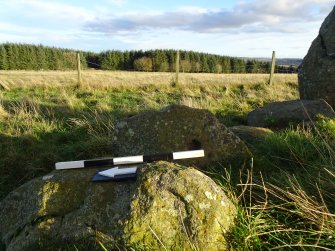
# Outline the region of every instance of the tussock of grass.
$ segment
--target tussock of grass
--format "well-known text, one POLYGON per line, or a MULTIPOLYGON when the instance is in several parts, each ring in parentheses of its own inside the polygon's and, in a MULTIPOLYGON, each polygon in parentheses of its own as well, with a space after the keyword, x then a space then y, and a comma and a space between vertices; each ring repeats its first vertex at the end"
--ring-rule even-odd
POLYGON ((320 189, 318 195, 314 194, 308 194, 300 185, 296 180, 289 179, 289 186, 283 188, 250 176, 255 174, 249 173, 249 176, 245 183, 240 184, 242 192, 239 195, 239 210, 237 224, 231 235, 231 247, 235 250, 266 250, 270 249, 287 250, 333 250, 335 246, 334 237, 335 239, 335 214, 331 213, 327 207, 322 196, 322 192, 320 189))
MULTIPOLYGON (((255 161, 252 169, 241 173, 239 181, 231 179, 229 175, 221 175, 216 178, 222 182, 224 187, 230 187, 230 194, 239 209, 237 223, 231 234, 231 249, 236 250, 335 250, 335 176, 334 155, 332 150, 334 146, 333 140, 320 131, 320 125, 313 128, 303 129, 301 127, 289 129, 269 135, 264 142, 250 146, 254 154, 255 161), (234 182, 231 187, 228 183, 234 182)), ((330 121, 322 121, 321 125, 324 132, 330 129, 326 125, 333 125, 330 121)))

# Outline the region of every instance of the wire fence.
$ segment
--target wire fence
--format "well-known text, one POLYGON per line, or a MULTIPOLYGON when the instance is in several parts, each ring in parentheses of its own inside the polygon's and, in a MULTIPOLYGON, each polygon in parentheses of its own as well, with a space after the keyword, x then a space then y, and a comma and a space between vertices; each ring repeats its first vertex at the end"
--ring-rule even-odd
MULTIPOLYGON (((176 75, 175 71, 157 72, 150 72, 153 74, 147 74, 143 72, 132 70, 123 71, 113 70, 99 70, 103 67, 100 63, 89 61, 85 62, 89 67, 84 70, 80 69, 80 64, 78 64, 78 68, 75 75, 72 71, 0 71, 0 89, 10 90, 10 88, 22 85, 45 85, 45 83, 53 83, 54 85, 73 84, 88 84, 92 86, 109 86, 107 87, 127 86, 131 85, 134 86, 150 84, 167 84, 176 81, 176 75)), ((251 65, 234 65, 231 70, 224 69, 215 73, 205 72, 194 72, 186 71, 180 66, 181 80, 183 84, 201 84, 201 83, 218 85, 227 84, 238 84, 245 83, 249 84, 256 83, 270 83, 270 69, 258 69, 251 65)), ((296 82, 297 67, 291 66, 285 66, 277 65, 274 69, 276 82, 283 82, 284 77, 286 82, 296 82)))
MULTIPOLYGON (((257 67, 251 66, 245 65, 247 66, 234 66, 227 68, 221 69, 216 72, 201 71, 201 70, 197 71, 185 70, 183 70, 183 67, 180 67, 180 72, 183 73, 229 73, 247 73, 245 74, 252 73, 256 73, 265 74, 270 73, 270 68, 268 69, 257 67)), ((275 67, 274 73, 283 74, 296 74, 298 71, 298 67, 293 65, 289 66, 277 65, 275 67)), ((94 68, 103 69, 102 65, 94 62, 88 61, 86 61, 87 65, 90 67, 94 68), (96 67, 91 67, 94 66, 96 67)), ((125 71, 136 71, 138 70, 132 69, 128 69, 125 71)), ((167 72, 175 72, 175 70, 170 70, 168 71, 164 71, 167 72)), ((153 69, 152 72, 156 72, 153 69)))

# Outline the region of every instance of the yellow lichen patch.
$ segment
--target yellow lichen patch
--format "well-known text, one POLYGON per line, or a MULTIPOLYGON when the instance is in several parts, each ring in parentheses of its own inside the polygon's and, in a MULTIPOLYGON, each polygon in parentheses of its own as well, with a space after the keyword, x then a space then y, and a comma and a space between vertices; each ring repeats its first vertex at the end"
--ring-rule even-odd
POLYGON ((194 200, 194 198, 192 194, 188 194, 185 196, 185 200, 188 202, 190 202, 194 200))
POLYGON ((132 203, 132 209, 131 213, 124 223, 124 237, 126 242, 135 245, 139 244, 148 249, 153 250, 161 249, 162 244, 172 251, 181 248, 184 250, 226 250, 226 241, 224 233, 226 233, 233 224, 236 213, 233 205, 229 200, 222 189, 210 178, 197 170, 177 165, 177 164, 160 161, 148 165, 141 169, 141 182, 138 190, 132 203))
POLYGON ((50 230, 51 226, 54 224, 55 220, 55 218, 50 218, 45 221, 40 222, 38 226, 39 229, 44 230, 50 230))
POLYGON ((178 214, 177 210, 176 210, 172 208, 162 208, 161 211, 167 213, 167 215, 174 216, 174 217, 178 216, 178 214))
POLYGON ((39 207, 40 205, 39 214, 40 216, 48 214, 47 213, 48 201, 49 201, 52 195, 56 193, 59 189, 59 184, 54 182, 45 182, 44 184, 38 193, 39 197, 39 207))
POLYGON ((216 200, 216 196, 217 198, 216 194, 212 194, 211 192, 207 191, 205 191, 205 194, 208 199, 212 200, 216 200))
POLYGON ((212 206, 210 204, 206 203, 199 203, 199 208, 203 210, 204 209, 208 209, 212 206))

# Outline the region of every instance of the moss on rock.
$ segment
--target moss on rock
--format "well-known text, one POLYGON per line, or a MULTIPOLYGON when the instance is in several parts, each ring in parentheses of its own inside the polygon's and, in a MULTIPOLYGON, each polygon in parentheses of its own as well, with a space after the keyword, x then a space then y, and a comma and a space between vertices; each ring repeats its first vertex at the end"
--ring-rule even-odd
POLYGON ((146 248, 153 249, 160 249, 163 245, 173 250, 180 248, 184 250, 190 250, 195 247, 200 250, 226 250, 226 245, 225 234, 229 229, 233 223, 236 212, 235 208, 220 188, 207 176, 195 169, 182 167, 175 164, 164 162, 159 162, 150 165, 141 171, 141 181, 138 185, 138 189, 132 202, 130 214, 125 223, 124 230, 126 243, 132 245, 139 244, 146 248))
POLYGON ((84 241, 88 246, 100 241, 109 249, 113 249, 117 245, 159 248, 162 242, 169 249, 182 248, 186 250, 195 246, 200 249, 212 250, 225 249, 225 234, 233 223, 236 210, 224 193, 210 178, 193 168, 186 168, 173 163, 163 162, 158 162, 148 165, 144 165, 139 168, 139 174, 136 181, 92 183, 91 180, 97 170, 93 169, 88 169, 65 171, 55 171, 43 177, 34 179, 15 190, 0 202, 0 236, 9 251, 57 249, 84 241))
POLYGON ((93 169, 87 169, 83 170, 54 171, 47 175, 30 181, 9 194, 4 200, 0 202, 0 235, 8 250, 42 250, 50 246, 56 248, 83 240, 90 242, 94 242, 102 236, 109 236, 100 240, 105 241, 109 238, 109 244, 113 245, 115 236, 120 232, 119 221, 127 211, 133 194, 135 190, 134 182, 116 183, 92 183, 91 180, 97 170, 93 169))

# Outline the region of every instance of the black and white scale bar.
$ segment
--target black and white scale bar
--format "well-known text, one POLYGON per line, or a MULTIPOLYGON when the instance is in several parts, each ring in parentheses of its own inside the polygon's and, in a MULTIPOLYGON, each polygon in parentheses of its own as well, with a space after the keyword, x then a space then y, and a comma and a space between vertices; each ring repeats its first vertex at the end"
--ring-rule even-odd
POLYGON ((163 160, 169 161, 181 159, 204 157, 204 150, 193 150, 191 151, 186 151, 176 152, 164 153, 152 154, 133 156, 124 157, 108 158, 104 159, 82 160, 76 161, 60 162, 56 162, 55 166, 57 170, 66 169, 84 168, 91 167, 113 166, 122 165, 136 164, 148 162, 149 163, 154 161, 163 160))

